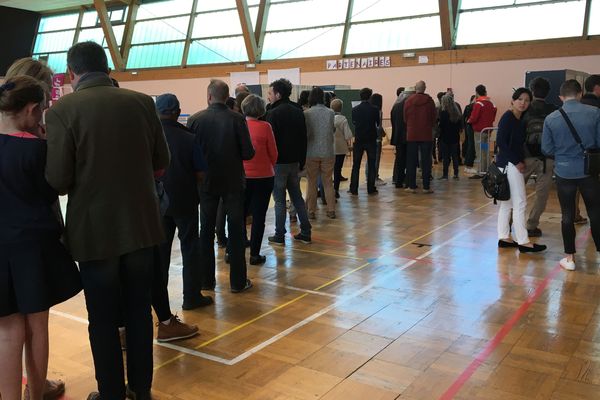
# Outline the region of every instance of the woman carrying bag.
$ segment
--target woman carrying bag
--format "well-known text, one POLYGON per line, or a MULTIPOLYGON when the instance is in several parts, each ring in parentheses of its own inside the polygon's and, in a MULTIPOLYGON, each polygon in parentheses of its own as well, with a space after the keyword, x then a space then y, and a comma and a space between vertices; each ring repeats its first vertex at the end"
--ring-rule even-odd
POLYGON ((497 134, 497 144, 499 149, 496 160, 496 165, 507 174, 511 197, 508 201, 500 201, 500 207, 498 215, 498 248, 505 248, 513 247, 524 253, 545 251, 546 246, 529 242, 526 226, 526 219, 525 215, 527 204, 524 175, 525 168, 524 155, 525 130, 521 118, 531 102, 532 94, 528 88, 519 88, 512 94, 511 108, 500 118, 497 134), (512 223, 514 230, 514 241, 511 237, 510 232, 511 208, 512 210, 512 223))

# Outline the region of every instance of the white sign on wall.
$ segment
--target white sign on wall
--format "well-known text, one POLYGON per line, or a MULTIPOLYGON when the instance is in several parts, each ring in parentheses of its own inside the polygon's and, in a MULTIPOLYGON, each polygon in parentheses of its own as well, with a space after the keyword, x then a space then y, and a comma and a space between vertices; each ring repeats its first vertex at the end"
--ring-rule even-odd
POLYGON ((301 85, 300 78, 300 68, 292 68, 290 69, 280 69, 268 70, 268 82, 270 83, 276 80, 283 78, 287 79, 294 85, 301 85))

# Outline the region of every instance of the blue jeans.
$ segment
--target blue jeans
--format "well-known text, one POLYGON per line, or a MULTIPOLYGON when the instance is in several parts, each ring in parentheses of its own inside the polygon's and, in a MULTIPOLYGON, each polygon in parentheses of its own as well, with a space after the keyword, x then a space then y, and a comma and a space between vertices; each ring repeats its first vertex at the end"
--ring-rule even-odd
POLYGON ((311 225, 309 222, 305 204, 300 188, 298 175, 299 167, 299 163, 293 163, 289 164, 276 164, 275 169, 275 178, 273 192, 273 197, 275 201, 275 213, 276 221, 275 236, 282 239, 286 233, 285 225, 286 219, 286 189, 290 196, 290 199, 296 210, 300 224, 301 233, 307 235, 311 235, 311 225))

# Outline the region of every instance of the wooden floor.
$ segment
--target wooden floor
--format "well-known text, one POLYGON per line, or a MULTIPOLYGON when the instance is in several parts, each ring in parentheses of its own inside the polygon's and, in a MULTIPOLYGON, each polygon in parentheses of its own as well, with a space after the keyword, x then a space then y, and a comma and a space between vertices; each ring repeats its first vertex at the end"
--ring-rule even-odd
MULTIPOLYGON (((540 227, 549 250, 541 255, 522 255, 511 249, 496 249, 496 208, 483 195, 479 182, 461 177, 461 181, 434 181, 434 195, 408 194, 390 185, 392 152, 385 152, 380 175, 388 181, 377 196, 367 196, 362 179, 358 197, 349 197, 343 184, 335 221, 326 218, 323 206, 316 215, 312 245, 296 243, 288 236, 285 247, 262 246, 268 261, 264 266, 248 266, 248 273, 256 287, 244 294, 230 294, 222 249, 217 257, 218 282, 213 307, 191 312, 181 312, 181 257, 178 249, 173 255, 170 286, 171 306, 186 322, 198 324, 202 335, 192 339, 154 347, 155 370, 153 392, 156 399, 248 399, 401 400, 466 399, 600 399, 600 289, 599 260, 589 237, 589 225, 578 227, 578 271, 566 273, 557 265, 561 256, 560 215, 554 191, 540 227)), ((66 380, 66 399, 83 399, 96 387, 88 339, 83 295, 53 308, 50 319, 51 347, 49 377, 66 380)), ((266 236, 273 233, 273 209, 268 210, 266 236)), ((349 177, 349 161, 344 174, 349 177)))

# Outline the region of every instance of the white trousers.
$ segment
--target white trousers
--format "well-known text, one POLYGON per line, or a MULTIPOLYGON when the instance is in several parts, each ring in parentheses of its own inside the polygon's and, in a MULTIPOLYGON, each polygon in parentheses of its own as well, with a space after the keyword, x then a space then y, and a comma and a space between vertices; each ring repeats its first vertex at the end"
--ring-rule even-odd
POLYGON ((511 210, 512 208, 512 225, 514 232, 513 238, 517 243, 521 245, 529 243, 528 233, 526 227, 526 214, 527 202, 524 175, 520 173, 516 166, 509 162, 506 171, 510 188, 510 199, 507 201, 500 201, 500 209, 499 207, 497 230, 499 239, 506 239, 510 238, 510 230, 511 210))

